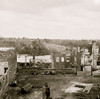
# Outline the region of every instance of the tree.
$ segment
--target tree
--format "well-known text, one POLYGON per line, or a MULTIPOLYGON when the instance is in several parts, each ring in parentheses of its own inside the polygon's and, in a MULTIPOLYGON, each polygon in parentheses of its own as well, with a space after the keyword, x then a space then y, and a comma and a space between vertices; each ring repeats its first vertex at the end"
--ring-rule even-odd
POLYGON ((17 53, 20 54, 29 54, 34 56, 39 55, 44 55, 49 54, 49 51, 43 44, 40 40, 33 40, 30 44, 26 44, 23 42, 17 42, 17 43, 15 48, 17 53))

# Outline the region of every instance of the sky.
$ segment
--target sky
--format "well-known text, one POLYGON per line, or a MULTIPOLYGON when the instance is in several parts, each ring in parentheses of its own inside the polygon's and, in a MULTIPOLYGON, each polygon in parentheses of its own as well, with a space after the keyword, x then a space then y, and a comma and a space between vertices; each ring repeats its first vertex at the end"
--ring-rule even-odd
POLYGON ((56 39, 100 39, 100 0, 0 0, 0 36, 3 37, 19 37, 36 38, 40 38, 45 39, 43 38, 56 39))

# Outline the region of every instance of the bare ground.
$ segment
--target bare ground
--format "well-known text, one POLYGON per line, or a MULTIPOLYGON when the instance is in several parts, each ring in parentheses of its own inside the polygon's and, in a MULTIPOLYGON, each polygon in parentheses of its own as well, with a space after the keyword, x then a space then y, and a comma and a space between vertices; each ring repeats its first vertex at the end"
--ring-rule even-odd
MULTIPOLYGON (((93 86, 99 86, 100 88, 100 78, 98 78, 90 76, 83 76, 67 75, 34 75, 36 76, 31 75, 26 77, 25 76, 25 80, 24 81, 20 81, 18 85, 20 87, 24 86, 25 84, 30 83, 32 84, 34 88, 31 91, 31 92, 24 95, 14 95, 17 98, 14 98, 15 99, 43 99, 41 98, 42 96, 42 85, 43 87, 44 83, 48 83, 49 87, 50 85, 51 95, 52 99, 55 99, 61 97, 66 97, 63 99, 81 99, 74 96, 76 95, 73 96, 72 94, 71 97, 67 95, 67 96, 63 93, 62 89, 63 89, 67 88, 70 84, 70 82, 77 81, 77 82, 92 83, 95 85, 93 86)), ((98 92, 97 90, 97 92, 93 90, 94 92, 93 91, 91 96, 90 94, 89 97, 92 97, 91 99, 95 99, 96 95, 98 92), (93 96, 93 93, 95 94, 93 98, 93 96), (95 92, 97 93, 94 93, 95 92)), ((82 99, 88 99, 90 98, 86 98, 88 96, 85 96, 85 98, 81 98, 82 99)), ((23 76, 20 76, 20 78, 23 78, 23 76)), ((12 99, 14 99, 13 98, 9 98, 10 99, 12 99)), ((13 94, 12 96, 13 97, 13 94)))

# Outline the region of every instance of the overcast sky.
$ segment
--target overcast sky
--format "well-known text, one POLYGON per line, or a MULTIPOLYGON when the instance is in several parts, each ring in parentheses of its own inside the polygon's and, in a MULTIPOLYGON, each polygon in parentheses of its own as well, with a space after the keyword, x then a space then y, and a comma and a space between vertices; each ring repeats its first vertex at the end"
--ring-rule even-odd
POLYGON ((5 37, 19 37, 38 38, 47 38, 66 39, 100 39, 100 0, 0 0, 0 36, 5 37))

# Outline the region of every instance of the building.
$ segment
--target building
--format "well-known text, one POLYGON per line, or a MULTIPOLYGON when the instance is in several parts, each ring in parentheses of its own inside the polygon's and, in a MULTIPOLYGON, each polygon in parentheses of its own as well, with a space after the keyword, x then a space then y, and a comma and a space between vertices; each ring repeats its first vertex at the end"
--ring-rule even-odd
POLYGON ((81 65, 86 66, 91 65, 91 60, 90 51, 89 53, 88 49, 84 49, 84 51, 82 53, 81 61, 81 65))
POLYGON ((8 59, 11 55, 9 51, 15 50, 14 49, 14 47, 0 47, 0 75, 2 75, 6 74, 6 73, 8 69, 8 59))
POLYGON ((88 65, 93 66, 91 67, 95 69, 100 68, 100 58, 99 51, 99 47, 96 42, 97 41, 92 41, 92 42, 91 46, 92 44, 91 49, 92 50, 90 53, 89 49, 87 49, 85 48, 82 53, 81 61, 81 65, 86 66, 90 66, 88 65), (92 52, 92 53, 91 54, 91 52, 92 52))
POLYGON ((42 66, 40 67, 43 68, 50 68, 54 69, 53 60, 52 55, 43 55, 39 56, 35 56, 35 64, 42 66))
POLYGON ((53 68, 51 67, 52 65, 52 55, 47 55, 35 56, 33 59, 33 56, 26 54, 17 54, 17 65, 20 66, 18 65, 22 66, 26 66, 24 65, 29 66, 33 66, 33 63, 35 65, 39 65, 40 64, 42 68, 42 64, 44 69, 45 67, 48 68, 51 68, 49 67, 53 68))
POLYGON ((66 68, 65 67, 66 63, 67 62, 65 54, 58 53, 54 53, 53 55, 54 67, 56 69, 66 68))
POLYGON ((26 66, 24 65, 29 65, 29 63, 33 60, 33 56, 31 56, 27 54, 17 54, 17 65, 26 66))
POLYGON ((96 69, 97 68, 97 64, 99 52, 99 46, 97 46, 96 41, 93 41, 92 44, 92 67, 96 69))
POLYGON ((0 62, 0 75, 4 75, 7 71, 8 69, 8 62, 0 62))
POLYGON ((40 56, 35 56, 35 63, 39 63, 37 62, 44 63, 51 63, 52 61, 52 56, 50 55, 44 55, 40 56))
POLYGON ((97 64, 97 68, 100 69, 100 54, 98 55, 97 64))

